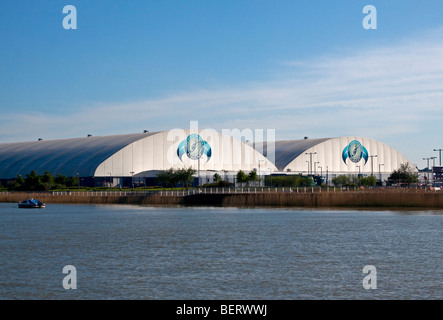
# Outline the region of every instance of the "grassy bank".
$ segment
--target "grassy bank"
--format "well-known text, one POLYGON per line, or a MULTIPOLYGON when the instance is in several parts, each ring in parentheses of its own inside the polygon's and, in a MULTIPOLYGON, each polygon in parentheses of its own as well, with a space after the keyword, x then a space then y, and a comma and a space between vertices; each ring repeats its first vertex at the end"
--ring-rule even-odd
POLYGON ((443 192, 436 192, 413 189, 397 190, 382 189, 378 190, 327 192, 276 192, 250 193, 246 192, 240 193, 218 193, 182 194, 178 192, 174 194, 157 193, 137 194, 106 193, 91 195, 79 193, 63 194, 37 193, 24 193, 20 192, 0 193, 0 202, 10 202, 17 203, 25 199, 33 197, 45 203, 74 203, 97 204, 130 204, 153 205, 194 205, 203 206, 207 205, 226 206, 268 206, 291 207, 398 207, 443 208, 443 192))

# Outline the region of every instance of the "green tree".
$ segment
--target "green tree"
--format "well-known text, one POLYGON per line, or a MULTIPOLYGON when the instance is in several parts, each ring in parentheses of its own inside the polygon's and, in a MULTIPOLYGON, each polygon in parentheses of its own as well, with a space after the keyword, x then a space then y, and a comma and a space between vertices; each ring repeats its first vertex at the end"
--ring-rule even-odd
POLYGON ((308 187, 313 185, 313 179, 314 178, 305 176, 299 175, 283 175, 279 176, 269 176, 265 177, 265 186, 282 187, 308 187), (271 183, 272 180, 272 185, 271 183))
POLYGON ((174 187, 176 180, 175 182, 176 177, 175 176, 174 170, 175 169, 171 168, 170 169, 162 171, 159 172, 156 177, 157 182, 165 187, 174 187))
POLYGON ((361 185, 364 186, 376 186, 377 180, 377 178, 375 176, 371 175, 372 176, 362 177, 361 180, 361 185))
POLYGON ((389 180, 394 182, 407 184, 408 186, 412 183, 417 183, 419 180, 418 172, 415 172, 415 171, 409 163, 405 163, 407 164, 401 164, 400 167, 392 172, 388 179, 389 180))
POLYGON ((41 177, 41 183, 43 186, 45 190, 49 190, 55 187, 55 179, 53 175, 48 171, 46 171, 41 177))
POLYGON ((53 175, 48 171, 46 171, 41 178, 41 182, 43 183, 50 184, 50 185, 54 184, 55 179, 53 175))
POLYGON ((46 186, 41 182, 42 178, 42 176, 38 175, 34 170, 30 173, 26 175, 25 183, 20 189, 24 190, 37 191, 41 191, 46 190, 46 186))
POLYGON ((28 187, 33 188, 34 188, 40 184, 41 178, 33 169, 31 172, 31 173, 26 175, 26 179, 25 182, 28 187))
POLYGON ((221 176, 217 173, 215 173, 213 177, 213 178, 216 183, 220 183, 222 180, 221 176))
POLYGON ((158 173, 156 179, 158 183, 166 187, 170 187, 174 188, 175 184, 182 183, 184 187, 188 188, 194 180, 193 176, 196 172, 196 170, 190 167, 191 168, 184 168, 175 170, 172 168, 158 173))
POLYGON ((25 180, 22 175, 19 174, 16 179, 16 181, 19 185, 23 185, 25 184, 25 180))
POLYGON ((22 185, 18 183, 16 179, 12 180, 11 180, 7 182, 7 186, 6 186, 9 191, 13 191, 20 190, 22 186, 22 185))
POLYGON ((340 175, 338 176, 337 176, 332 179, 332 183, 336 186, 340 187, 347 186, 350 184, 350 180, 348 176, 346 175, 340 175))
POLYGON ((175 180, 176 181, 179 183, 183 183, 184 187, 187 188, 191 185, 194 179, 193 175, 196 173, 196 170, 190 167, 190 168, 185 169, 183 168, 178 170, 174 172, 175 180))
POLYGON ((68 181, 67 177, 63 175, 59 174, 55 177, 55 179, 54 180, 56 184, 66 186, 66 185, 68 181))
POLYGON ((360 182, 360 180, 358 176, 356 175, 340 175, 336 177, 335 176, 332 180, 332 183, 336 186, 342 187, 345 186, 358 186, 360 182))
POLYGON ((79 177, 77 176, 73 176, 66 179, 66 186, 73 187, 78 187, 79 185, 79 177))
POLYGON ((253 170, 249 172, 248 176, 248 180, 247 182, 249 186, 249 182, 254 182, 259 180, 259 178, 256 171, 254 170, 253 170))
POLYGON ((247 183, 249 181, 248 176, 249 175, 246 175, 244 171, 240 170, 239 170, 236 176, 237 182, 240 183, 241 186, 243 186, 243 183, 247 183))

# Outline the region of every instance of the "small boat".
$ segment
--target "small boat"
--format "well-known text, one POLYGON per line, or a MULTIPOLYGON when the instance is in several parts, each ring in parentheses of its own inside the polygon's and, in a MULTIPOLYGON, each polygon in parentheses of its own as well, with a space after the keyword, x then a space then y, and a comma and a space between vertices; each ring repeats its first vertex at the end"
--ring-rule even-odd
POLYGON ((18 207, 21 208, 45 208, 45 204, 36 199, 30 198, 32 199, 25 200, 20 203, 18 203, 18 207))

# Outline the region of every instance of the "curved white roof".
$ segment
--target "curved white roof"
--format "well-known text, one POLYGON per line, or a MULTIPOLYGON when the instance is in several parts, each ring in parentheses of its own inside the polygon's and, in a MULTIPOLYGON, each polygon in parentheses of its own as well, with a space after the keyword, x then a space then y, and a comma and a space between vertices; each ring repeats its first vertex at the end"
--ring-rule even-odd
POLYGON ((284 171, 287 166, 297 157, 304 152, 310 148, 327 140, 331 138, 323 138, 319 139, 314 139, 292 140, 284 140, 275 142, 275 165, 280 171, 284 171))
POLYGON ((286 171, 301 172, 301 173, 326 171, 340 173, 367 173, 390 172, 399 168, 400 164, 409 163, 412 168, 416 168, 405 156, 393 148, 377 140, 361 137, 349 136, 346 137, 277 141, 275 143, 275 163, 279 171, 286 171), (362 150, 360 156, 352 159, 346 153, 347 149, 351 142, 361 147, 357 150, 362 150))
POLYGON ((175 129, 159 132, 67 139, 0 144, 0 179, 14 179, 18 174, 25 175, 34 170, 40 175, 47 171, 55 175, 75 176, 77 173, 83 177, 129 176, 173 168, 190 167, 218 171, 225 170, 232 171, 257 169, 263 172, 288 171, 303 173, 324 171, 346 173, 392 172, 404 163, 409 163, 414 167, 400 152, 379 141, 361 137, 345 137, 276 141, 274 145, 275 153, 271 159, 275 159, 275 165, 269 159, 272 145, 264 143, 263 148, 269 158, 266 158, 251 146, 231 137, 212 130, 203 130, 198 133, 205 142, 206 153, 198 161, 183 153, 183 144, 193 133, 188 130, 175 129), (354 151, 356 157, 349 157, 347 151, 351 143, 361 146, 354 151))
POLYGON ((0 179, 15 179, 19 173, 24 176, 33 170, 40 175, 47 171, 55 175, 74 176, 78 173, 81 177, 129 177, 171 168, 192 167, 196 169, 217 171, 222 170, 234 171, 259 169, 277 171, 276 167, 260 153, 248 145, 227 135, 220 134, 212 130, 203 130, 198 133, 205 142, 206 153, 197 161, 183 152, 183 143, 193 133, 188 130, 175 129, 169 131, 96 137, 92 136, 83 138, 38 141, 0 144, 0 179))
POLYGON ((188 130, 175 129, 168 131, 164 131, 133 142, 119 150, 101 163, 96 169, 94 173, 95 177, 118 176, 149 176, 149 172, 153 172, 161 170, 166 170, 170 168, 178 168, 191 167, 197 170, 222 171, 220 170, 235 171, 241 170, 248 171, 255 169, 277 171, 277 167, 251 146, 232 137, 219 133, 214 130, 201 130, 198 134, 206 144, 207 148, 207 152, 200 159, 200 161, 191 158, 179 151, 185 140, 195 133, 188 130))
POLYGON ((93 136, 82 138, 51 140, 44 140, 38 141, 0 144, 0 178, 5 179, 10 179, 15 178, 19 174, 24 176, 34 170, 38 174, 42 174, 46 171, 50 172, 54 175, 61 174, 67 176, 75 176, 77 172, 81 176, 93 176, 98 165, 110 156, 127 145, 135 141, 139 140, 155 133, 141 133, 139 134, 133 134, 102 136, 93 136))

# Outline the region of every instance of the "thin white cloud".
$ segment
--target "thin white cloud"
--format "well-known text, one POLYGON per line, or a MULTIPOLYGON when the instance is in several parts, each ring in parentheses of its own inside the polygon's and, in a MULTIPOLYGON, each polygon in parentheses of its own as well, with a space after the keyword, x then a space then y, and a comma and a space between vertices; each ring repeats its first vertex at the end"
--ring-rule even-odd
POLYGON ((97 135, 139 131, 146 128, 153 131, 186 126, 190 120, 198 120, 205 126, 220 130, 224 128, 274 128, 280 139, 299 138, 308 135, 319 137, 346 135, 359 135, 394 141, 401 147, 408 145, 404 137, 410 135, 423 135, 423 140, 433 139, 426 134, 428 126, 443 118, 443 37, 443 28, 383 47, 360 49, 346 54, 324 57, 317 57, 307 60, 286 63, 288 69, 280 79, 259 83, 255 82, 235 87, 202 88, 187 92, 177 92, 158 99, 147 99, 143 101, 92 105, 81 108, 77 112, 62 117, 37 113, 29 116, 20 114, 6 115, 0 119, 0 135, 7 140, 14 141, 43 136, 50 138, 82 136, 91 133, 97 135))

